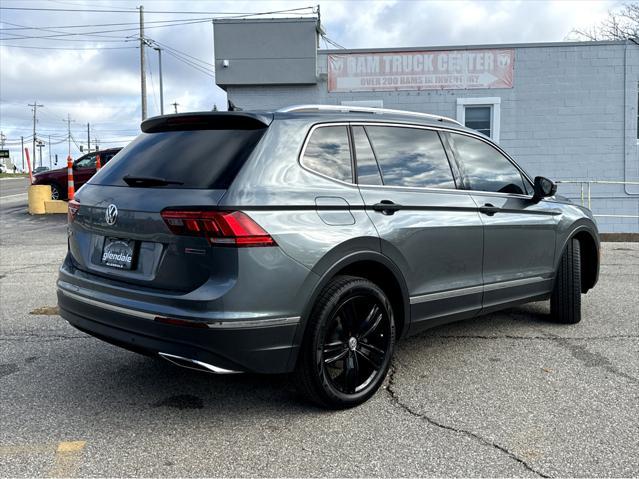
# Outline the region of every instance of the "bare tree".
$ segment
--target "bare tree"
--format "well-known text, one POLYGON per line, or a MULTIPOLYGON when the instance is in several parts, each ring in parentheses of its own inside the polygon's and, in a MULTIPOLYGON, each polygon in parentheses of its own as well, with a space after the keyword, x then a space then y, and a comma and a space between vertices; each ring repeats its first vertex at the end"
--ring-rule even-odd
POLYGON ((625 4, 617 10, 612 10, 608 12, 608 17, 602 21, 599 25, 592 26, 584 29, 580 28, 573 29, 566 39, 575 40, 590 40, 594 41, 601 40, 616 40, 635 39, 639 37, 639 2, 635 2, 625 4))

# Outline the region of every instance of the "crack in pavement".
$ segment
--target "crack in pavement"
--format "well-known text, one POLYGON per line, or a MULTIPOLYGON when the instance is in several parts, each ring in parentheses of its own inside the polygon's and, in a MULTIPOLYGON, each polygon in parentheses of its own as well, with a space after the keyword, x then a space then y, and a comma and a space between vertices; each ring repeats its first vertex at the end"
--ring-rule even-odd
POLYGON ((516 454, 505 447, 476 433, 444 424, 424 414, 415 411, 409 406, 401 402, 394 389, 395 383, 395 375, 397 371, 393 363, 391 364, 388 376, 388 383, 386 390, 391 398, 391 402, 409 414, 425 421, 431 425, 441 429, 464 435, 479 442, 484 445, 489 446, 505 454, 509 457, 522 465, 526 469, 540 477, 547 478, 551 477, 537 470, 516 454))

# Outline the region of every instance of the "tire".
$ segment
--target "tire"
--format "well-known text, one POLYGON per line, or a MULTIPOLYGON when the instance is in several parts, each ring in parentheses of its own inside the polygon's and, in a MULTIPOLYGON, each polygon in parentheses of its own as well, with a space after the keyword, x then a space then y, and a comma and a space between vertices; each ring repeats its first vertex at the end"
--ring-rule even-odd
POLYGON ((51 192, 52 192, 51 196, 52 200, 59 200, 63 199, 62 194, 62 190, 61 192, 60 186, 55 183, 53 183, 49 186, 51 186, 51 192))
POLYGON ((575 239, 571 239, 568 243, 562 256, 559 265, 551 297, 550 303, 551 317, 558 322, 568 324, 575 324, 581 322, 581 282, 580 245, 579 241, 575 239))
POLYGON ((350 276, 337 276, 329 282, 316 301, 306 326, 306 331, 295 373, 296 384, 301 393, 313 402, 323 407, 334 409, 354 407, 366 401, 379 389, 389 370, 395 342, 395 326, 392 307, 384 292, 375 284, 363 278, 350 276))

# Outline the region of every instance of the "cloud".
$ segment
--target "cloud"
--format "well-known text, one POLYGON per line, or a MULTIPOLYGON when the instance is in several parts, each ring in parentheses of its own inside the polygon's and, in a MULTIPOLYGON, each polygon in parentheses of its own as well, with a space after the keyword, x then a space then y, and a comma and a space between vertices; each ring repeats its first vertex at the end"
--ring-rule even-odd
MULTIPOLYGON (((137 37, 138 1, 63 1, 58 2, 3 0, 2 6, 11 7, 129 10, 124 13, 52 12, 2 10, 0 19, 3 23, 0 44, 0 128, 7 137, 13 156, 20 159, 19 144, 20 135, 30 139, 33 115, 27 104, 36 100, 46 106, 39 110, 38 133, 47 142, 51 133, 53 155, 66 156, 66 124, 62 121, 69 113, 75 121, 72 125, 72 135, 78 143, 86 143, 86 122, 92 123, 92 137, 100 138, 102 146, 122 145, 139 131, 140 113, 140 64, 137 37), (54 37, 43 39, 26 39, 18 36, 57 35, 61 32, 94 32, 96 36, 54 37), (67 25, 92 25, 106 23, 130 23, 112 27, 58 28, 67 25), (50 28, 46 30, 5 30, 16 27, 12 24, 50 28), (1 45, 35 46, 42 49, 7 48, 1 45), (56 50, 47 48, 86 48, 99 47, 95 50, 56 50)), ((415 46, 560 41, 575 27, 589 26, 601 20, 619 2, 535 1, 359 1, 320 1, 322 22, 330 38, 349 48, 394 48, 415 46)), ((290 1, 191 1, 157 0, 145 4, 146 36, 172 48, 163 52, 165 112, 173 112, 172 103, 178 102, 180 111, 210 110, 215 105, 226 107, 225 93, 214 84, 214 79, 201 71, 211 69, 213 61, 213 30, 210 22, 160 28, 158 21, 206 17, 199 15, 152 13, 156 10, 229 12, 269 11, 310 6, 318 2, 290 1), (192 56, 199 70, 175 58, 172 53, 176 50, 192 56)), ((147 47, 147 87, 149 116, 159 114, 159 85, 157 52, 147 47)), ((74 157, 80 155, 74 144, 74 157)))

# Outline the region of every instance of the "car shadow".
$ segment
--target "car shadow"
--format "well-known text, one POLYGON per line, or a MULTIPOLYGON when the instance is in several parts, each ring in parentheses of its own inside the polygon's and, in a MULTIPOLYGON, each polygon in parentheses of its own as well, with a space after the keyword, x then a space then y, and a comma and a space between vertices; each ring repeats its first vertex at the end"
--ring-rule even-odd
MULTIPOLYGON (((129 352, 89 337, 78 344, 73 356, 65 355, 48 364, 65 369, 64 375, 56 374, 55 388, 49 388, 49 393, 54 395, 52 399, 81 410, 88 414, 101 414, 105 405, 113 411, 147 411, 155 420, 180 415, 212 421, 234 419, 241 422, 256 417, 262 418, 303 415, 322 415, 331 413, 312 404, 297 392, 290 375, 233 374, 229 375, 217 375, 181 368, 159 358, 148 357, 129 352)), ((400 354, 428 355, 436 353, 430 348, 413 347, 414 343, 436 338, 472 337, 487 334, 506 337, 521 334, 523 329, 530 335, 541 325, 549 325, 548 307, 541 302, 523 306, 431 329, 399 342, 400 354)))

